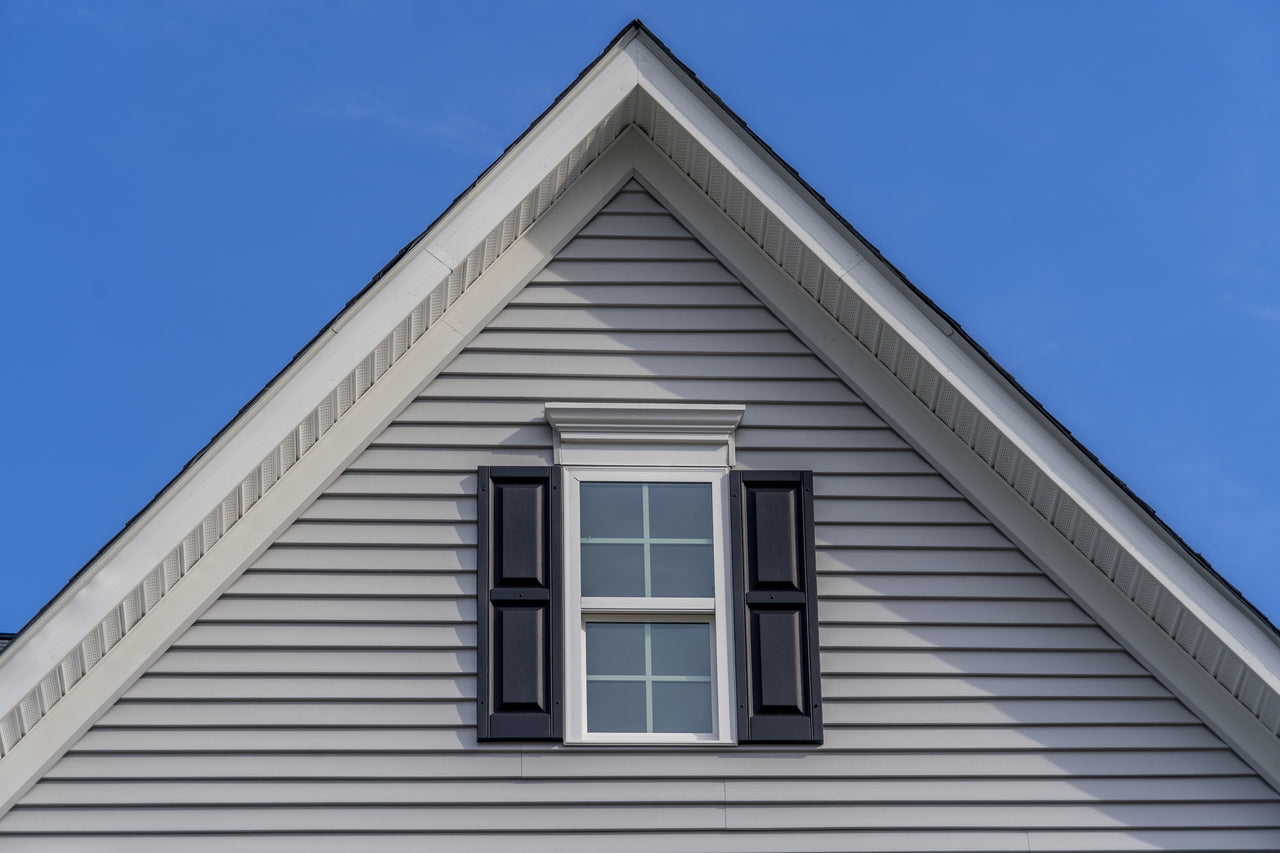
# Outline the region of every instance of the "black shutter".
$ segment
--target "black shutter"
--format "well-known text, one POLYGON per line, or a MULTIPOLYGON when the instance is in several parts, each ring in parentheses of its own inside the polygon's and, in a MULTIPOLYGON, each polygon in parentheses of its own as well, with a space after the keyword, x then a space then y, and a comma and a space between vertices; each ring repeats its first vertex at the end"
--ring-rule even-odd
POLYGON ((477 736, 479 740, 562 740, 561 693, 562 689, 560 469, 540 467, 480 467, 477 474, 478 544, 477 736))
POLYGON ((821 743, 823 738, 818 651, 817 602, 811 472, 732 471, 731 479, 731 526, 735 614, 738 738, 740 743, 821 743))

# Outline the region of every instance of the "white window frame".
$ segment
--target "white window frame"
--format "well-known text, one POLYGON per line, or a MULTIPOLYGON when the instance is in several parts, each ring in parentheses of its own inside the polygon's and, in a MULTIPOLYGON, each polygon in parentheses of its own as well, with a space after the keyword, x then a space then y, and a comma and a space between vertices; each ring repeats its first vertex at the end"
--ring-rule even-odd
POLYGON ((730 745, 736 743, 736 716, 733 703, 733 627, 728 602, 730 583, 728 480, 728 467, 692 467, 688 468, 575 466, 564 468, 565 618, 565 742, 571 744, 688 745, 730 745), (710 599, 659 598, 582 598, 581 589, 580 483, 584 482, 710 483, 711 487, 714 566, 714 596, 710 599), (623 733, 587 732, 586 710, 586 622, 685 622, 710 624, 712 647, 712 733, 623 733))

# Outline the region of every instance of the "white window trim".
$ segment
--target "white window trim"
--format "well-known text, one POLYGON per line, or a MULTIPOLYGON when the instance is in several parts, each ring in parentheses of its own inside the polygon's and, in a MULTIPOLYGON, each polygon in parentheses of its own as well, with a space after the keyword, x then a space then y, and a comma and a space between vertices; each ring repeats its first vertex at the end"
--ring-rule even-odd
POLYGON ((727 552, 729 519, 727 467, 677 469, 640 466, 614 467, 581 466, 564 469, 565 609, 565 743, 572 744, 659 745, 731 745, 736 743, 736 716, 733 703, 733 628, 728 600, 730 592, 730 559, 727 552), (707 607, 700 599, 585 598, 581 597, 579 488, 583 482, 706 482, 712 486, 715 592, 707 607), (591 733, 586 730, 586 671, 585 626, 587 617, 605 616, 604 621, 651 621, 658 615, 665 621, 710 623, 713 647, 712 664, 713 733, 591 733))
POLYGON ((554 462, 564 465, 643 465, 653 467, 732 467, 735 463, 734 432, 746 409, 740 404, 594 403, 548 403, 544 404, 546 417, 554 431, 554 462))
POLYGON ((742 404, 614 403, 547 402, 544 413, 554 432, 554 460, 564 467, 564 488, 565 738, 566 744, 689 745, 733 745, 736 741, 734 630, 729 599, 731 588, 729 541, 728 474, 735 462, 734 432, 746 411, 742 404), (581 595, 579 488, 582 481, 639 482, 706 482, 712 485, 715 593, 709 607, 694 600, 596 599, 584 602, 581 595), (586 731, 585 613, 620 621, 641 621, 658 614, 667 621, 709 622, 712 626, 713 732, 709 734, 649 733, 590 733, 586 731))

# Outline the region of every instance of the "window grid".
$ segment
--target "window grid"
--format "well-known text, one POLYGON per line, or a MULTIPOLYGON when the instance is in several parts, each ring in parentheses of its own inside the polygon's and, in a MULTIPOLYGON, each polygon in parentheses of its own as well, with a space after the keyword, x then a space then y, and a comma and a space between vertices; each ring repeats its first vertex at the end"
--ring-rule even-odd
POLYGON ((641 483, 642 538, 580 537, 580 544, 627 545, 641 545, 643 549, 644 589, 644 598, 652 597, 652 568, 651 545, 714 545, 714 540, 710 538, 656 538, 651 536, 650 523, 650 496, 648 483, 641 483))
POLYGON ((646 733, 654 733, 653 714, 653 686, 655 682, 690 682, 711 683, 711 677, 698 675, 662 675, 653 673, 651 628, 653 623, 644 622, 644 658, 645 670, 644 674, 588 674, 585 679, 589 682, 645 682, 646 716, 646 733))
POLYGON ((727 472, 721 469, 668 469, 629 467, 584 467, 570 470, 565 494, 572 509, 566 513, 567 557, 569 604, 566 615, 570 631, 565 643, 568 657, 577 671, 568 674, 567 743, 732 743, 732 692, 725 673, 731 673, 730 644, 724 633, 726 588, 727 472), (586 634, 590 624, 615 624, 628 622, 646 625, 645 674, 609 674, 599 670, 587 673, 586 634), (594 483, 633 484, 641 488, 635 511, 639 529, 629 537, 587 536, 581 525, 583 505, 591 499, 580 488, 594 483), (664 509, 652 503, 662 499, 656 487, 675 483, 706 483, 710 485, 710 536, 696 538, 654 537, 664 509), (710 673, 693 675, 654 674, 661 661, 653 659, 649 644, 661 654, 657 633, 649 628, 669 623, 703 624, 709 632, 710 673), (643 572, 629 595, 584 596, 581 587, 586 545, 639 547, 636 574, 643 572), (645 684, 645 713, 643 722, 637 709, 634 731, 591 731, 587 718, 586 687, 609 682, 645 684), (709 548, 715 584, 704 594, 653 597, 664 581, 663 547, 709 548), (654 731, 664 724, 663 685, 706 685, 710 690, 710 719, 707 731, 654 731))

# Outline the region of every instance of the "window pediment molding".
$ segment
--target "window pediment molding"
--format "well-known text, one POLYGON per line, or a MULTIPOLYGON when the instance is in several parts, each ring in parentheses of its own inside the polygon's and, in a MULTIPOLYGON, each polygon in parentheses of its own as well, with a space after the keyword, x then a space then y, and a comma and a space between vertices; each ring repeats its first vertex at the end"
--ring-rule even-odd
POLYGON ((545 415, 554 432, 554 454, 557 465, 623 465, 705 467, 732 467, 735 463, 734 433, 745 412, 744 404, 591 403, 547 402, 544 406, 545 415))

